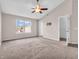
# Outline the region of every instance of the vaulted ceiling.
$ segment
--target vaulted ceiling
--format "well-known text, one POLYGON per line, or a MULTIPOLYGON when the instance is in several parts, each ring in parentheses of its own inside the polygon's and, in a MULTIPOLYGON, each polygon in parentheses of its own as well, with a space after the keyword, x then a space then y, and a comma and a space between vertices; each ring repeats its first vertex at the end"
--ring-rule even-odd
POLYGON ((49 9, 47 11, 43 11, 43 14, 37 13, 32 13, 33 9, 32 8, 36 6, 36 0, 1 0, 1 4, 2 12, 5 13, 15 15, 26 17, 32 18, 35 19, 39 19, 43 17, 51 11, 55 9, 53 8, 55 8, 63 2, 65 0, 41 0, 39 1, 41 6, 43 7, 47 7, 49 9))

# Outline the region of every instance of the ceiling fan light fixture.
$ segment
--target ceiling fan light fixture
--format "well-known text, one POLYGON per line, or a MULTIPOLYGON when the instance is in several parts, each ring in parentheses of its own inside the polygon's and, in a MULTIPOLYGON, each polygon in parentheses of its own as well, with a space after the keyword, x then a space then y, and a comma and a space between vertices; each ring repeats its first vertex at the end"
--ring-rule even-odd
POLYGON ((41 10, 39 5, 37 5, 35 9, 35 12, 39 13, 41 10))
POLYGON ((40 3, 39 5, 39 0, 37 0, 37 4, 35 8, 32 8, 35 10, 31 12, 33 13, 35 12, 38 13, 42 13, 42 11, 47 10, 49 9, 47 8, 41 8, 40 3))

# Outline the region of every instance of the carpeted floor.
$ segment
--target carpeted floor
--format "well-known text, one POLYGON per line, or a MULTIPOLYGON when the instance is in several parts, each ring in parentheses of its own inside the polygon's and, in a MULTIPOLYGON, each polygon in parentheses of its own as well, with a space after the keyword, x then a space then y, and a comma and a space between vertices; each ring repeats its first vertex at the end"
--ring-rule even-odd
POLYGON ((37 38, 33 38, 23 39, 18 40, 3 42, 2 48, 1 46, 0 49, 0 59, 78 59, 77 56, 77 51, 78 53, 77 48, 69 47, 66 46, 65 43, 51 40, 46 39, 39 37, 35 37, 37 38))

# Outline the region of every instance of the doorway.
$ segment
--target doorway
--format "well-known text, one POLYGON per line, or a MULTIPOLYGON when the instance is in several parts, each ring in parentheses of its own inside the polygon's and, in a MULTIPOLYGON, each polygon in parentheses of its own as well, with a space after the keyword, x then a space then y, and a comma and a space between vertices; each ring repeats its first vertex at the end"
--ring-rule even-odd
POLYGON ((60 41, 64 41, 66 44, 67 45, 70 38, 70 17, 68 16, 59 16, 59 37, 60 41))

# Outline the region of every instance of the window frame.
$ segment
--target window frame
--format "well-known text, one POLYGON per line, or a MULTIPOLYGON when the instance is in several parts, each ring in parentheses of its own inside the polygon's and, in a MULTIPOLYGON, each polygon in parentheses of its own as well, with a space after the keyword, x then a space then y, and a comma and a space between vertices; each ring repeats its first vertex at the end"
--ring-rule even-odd
MULTIPOLYGON (((31 20, 27 20, 17 19, 16 22, 16 34, 28 33, 31 33, 32 31, 32 21, 31 20), (17 29, 17 27, 21 27, 17 25, 17 21, 24 21, 24 30, 23 32, 18 32, 17 29), (27 30, 27 33, 25 29, 26 27, 26 23, 25 22, 29 22, 31 24, 29 25, 31 28, 29 32, 27 30)), ((20 29, 18 30, 20 31, 20 29)))

